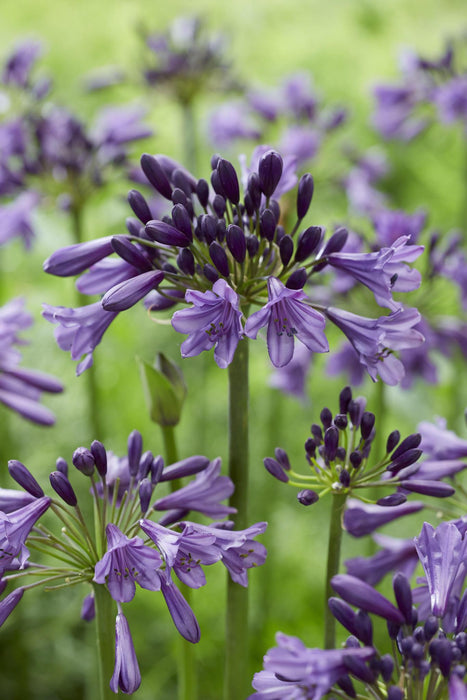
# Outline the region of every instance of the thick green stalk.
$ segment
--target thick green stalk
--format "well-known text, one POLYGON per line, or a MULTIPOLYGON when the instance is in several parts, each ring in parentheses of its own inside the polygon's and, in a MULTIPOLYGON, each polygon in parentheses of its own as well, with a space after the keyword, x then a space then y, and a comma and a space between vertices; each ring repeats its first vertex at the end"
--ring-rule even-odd
MULTIPOLYGON (((92 435, 92 439, 103 439, 103 434, 100 416, 98 390, 95 366, 91 366, 85 373, 85 377, 88 402, 89 421, 92 435)), ((83 233, 83 209, 82 205, 78 203, 74 203, 71 208, 70 212, 72 224, 73 237, 76 244, 83 242, 84 238, 83 233)), ((78 306, 86 305, 89 301, 88 297, 76 291, 78 306)))
POLYGON ((335 648, 335 632, 336 622, 328 607, 328 598, 335 594, 330 583, 333 576, 339 572, 341 544, 343 530, 341 521, 347 495, 343 494, 332 493, 332 499, 328 546, 324 611, 324 624, 325 634, 324 643, 326 649, 330 649, 335 648))
MULTIPOLYGON (((235 525, 236 529, 245 529, 248 525, 248 467, 249 455, 248 432, 248 404, 249 400, 248 377, 248 340, 242 340, 238 346, 233 360, 229 367, 229 475, 235 485, 235 490, 230 500, 230 505, 236 508, 235 525)), ((229 575, 227 585, 226 650, 225 675, 225 700, 237 700, 248 695, 249 689, 248 662, 248 589, 232 582, 229 575)))
POLYGON ((95 599, 97 646, 99 669, 100 700, 111 700, 116 697, 111 690, 109 684, 113 673, 114 661, 115 610, 113 601, 105 586, 97 584, 93 584, 94 593, 95 599))
MULTIPOLYGON (((196 700, 198 696, 195 650, 195 645, 180 637, 178 645, 178 696, 179 700, 196 700)), ((171 426, 161 426, 164 443, 164 455, 166 463, 171 464, 179 460, 177 445, 175 437, 175 428, 171 426)), ((191 604, 191 588, 183 584, 179 584, 180 589, 188 603, 191 604)), ((171 481, 171 490, 174 491, 178 489, 182 486, 182 479, 171 481)))

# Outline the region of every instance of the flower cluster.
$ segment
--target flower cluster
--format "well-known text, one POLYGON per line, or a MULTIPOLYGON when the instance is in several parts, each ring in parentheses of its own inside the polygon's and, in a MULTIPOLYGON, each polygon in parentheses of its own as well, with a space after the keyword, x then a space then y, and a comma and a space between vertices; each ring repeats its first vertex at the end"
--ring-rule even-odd
POLYGON ((329 598, 329 607, 334 617, 350 635, 341 649, 329 650, 309 649, 297 638, 277 635, 278 646, 264 656, 264 670, 255 675, 253 686, 257 691, 250 698, 299 698, 312 697, 317 700, 332 690, 337 697, 378 697, 387 700, 401 700, 416 696, 432 700, 441 697, 457 700, 465 698, 467 693, 465 678, 467 662, 467 626, 465 581, 467 572, 465 568, 466 547, 465 526, 442 522, 436 529, 425 523, 419 536, 413 542, 426 577, 420 580, 421 586, 412 590, 407 576, 398 572, 393 579, 395 605, 365 581, 350 574, 338 574, 331 579, 331 585, 340 597, 329 598), (392 649, 392 653, 380 649, 385 640, 380 630, 373 631, 376 621, 373 616, 387 621, 387 647, 392 649))
POLYGON ((344 528, 356 537, 368 534, 380 525, 423 508, 423 503, 417 501, 407 502, 407 495, 414 493, 440 498, 452 496, 456 491, 452 485, 441 481, 442 477, 451 475, 430 470, 428 462, 420 463, 422 436, 418 433, 411 434, 401 441, 399 430, 393 430, 387 438, 384 456, 372 456, 372 447, 377 429, 375 415, 365 410, 366 402, 364 396, 353 399, 350 386, 341 391, 339 398, 339 412, 335 415, 326 407, 320 413, 321 425, 313 423, 311 427, 311 436, 305 441, 305 453, 312 474, 301 474, 292 469, 287 453, 281 448, 276 448, 275 457, 267 457, 264 461, 265 468, 278 480, 300 489, 297 497, 300 503, 307 506, 315 503, 326 494, 340 495, 349 498, 343 520, 344 528), (368 492, 378 488, 394 491, 376 500, 368 500, 368 492), (360 496, 361 490, 367 491, 360 496))
POLYGON ((173 328, 190 336, 182 346, 182 355, 191 356, 214 347, 216 363, 225 368, 232 360, 238 343, 243 336, 255 339, 260 329, 266 326, 269 355, 276 368, 288 364, 292 358, 295 337, 313 352, 327 352, 328 343, 324 330, 326 318, 342 330, 354 346, 359 360, 375 380, 378 373, 386 382, 397 383, 405 371, 392 352, 423 343, 423 335, 412 330, 420 317, 415 309, 405 309, 393 297, 393 292, 414 290, 420 283, 420 274, 405 263, 414 261, 424 250, 402 235, 390 245, 370 253, 347 252, 348 231, 340 227, 327 240, 322 226, 310 226, 297 233, 309 209, 314 189, 313 178, 307 173, 299 180, 296 201, 296 224, 288 234, 280 223, 280 206, 276 198, 295 185, 296 177, 276 151, 264 148, 253 168, 244 172, 244 199, 240 199, 240 182, 232 163, 218 156, 212 157, 211 189, 204 179, 197 180, 176 162, 164 156, 142 155, 141 165, 148 182, 172 204, 171 215, 154 220, 149 203, 137 189, 130 192, 129 202, 138 219, 127 219, 128 234, 104 238, 58 250, 43 264, 46 271, 59 276, 82 274, 76 285, 83 294, 103 294, 102 301, 76 310, 46 306, 45 318, 60 325, 56 335, 61 348, 71 349, 74 360, 87 353, 77 372, 92 364, 92 352, 116 314, 145 298, 145 305, 153 311, 169 308, 183 300, 194 305, 173 314, 173 328), (371 289, 378 304, 390 310, 390 315, 372 319, 313 302, 312 285, 324 269, 371 289), (262 307, 241 324, 252 304, 262 307), (310 294, 303 289, 310 284, 310 294))
POLYGON ((19 461, 11 460, 8 465, 11 476, 26 492, 10 489, 0 489, 0 587, 2 592, 8 584, 32 575, 34 581, 15 589, 0 601, 0 626, 5 621, 26 590, 43 585, 49 590, 82 583, 93 587, 93 593, 85 597, 82 612, 83 619, 91 620, 94 616, 94 602, 104 593, 117 602, 115 668, 109 687, 115 692, 133 693, 139 686, 141 678, 127 621, 121 606, 135 598, 136 584, 151 591, 161 591, 176 628, 183 637, 193 643, 199 642, 200 634, 198 623, 190 607, 174 581, 173 574, 189 588, 198 588, 206 584, 203 566, 222 562, 235 582, 247 587, 247 570, 264 562, 267 551, 254 538, 266 529, 266 523, 258 523, 242 531, 234 530, 232 521, 221 520, 208 525, 182 520, 191 510, 215 519, 223 518, 235 510, 221 503, 235 489, 230 479, 220 475, 220 460, 209 461, 205 456, 193 456, 165 467, 162 457, 143 451, 141 434, 133 430, 128 439, 128 454, 121 458, 107 451, 101 442, 94 441, 89 449, 80 446, 73 454, 73 466, 90 480, 96 520, 95 529, 87 523, 70 480, 66 461, 59 457, 49 482, 56 496, 48 497, 27 468, 19 461), (51 511, 60 522, 61 532, 57 534, 39 520, 46 511, 51 511), (57 563, 45 565, 30 559, 30 549, 56 559, 57 563), (165 482, 171 482, 172 492, 153 501, 155 489, 165 482), (194 481, 180 487, 180 478, 195 475, 194 481), (141 529, 144 539, 138 534, 141 529))
POLYGON ((12 300, 0 308, 0 402, 30 421, 42 425, 52 425, 55 421, 54 415, 46 408, 39 403, 42 393, 60 393, 63 389, 62 385, 52 376, 38 371, 20 367, 21 355, 16 347, 26 342, 17 335, 32 324, 32 318, 28 312, 24 310, 24 302, 20 297, 12 300))

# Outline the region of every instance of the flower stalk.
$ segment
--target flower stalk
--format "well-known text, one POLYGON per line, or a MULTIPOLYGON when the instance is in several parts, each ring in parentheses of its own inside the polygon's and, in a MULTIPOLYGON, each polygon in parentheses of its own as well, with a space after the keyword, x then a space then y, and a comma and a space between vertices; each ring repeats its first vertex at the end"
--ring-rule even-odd
POLYGON ((112 632, 115 626, 115 616, 114 603, 110 595, 105 586, 93 584, 94 595, 95 599, 96 623, 96 633, 99 673, 100 700, 110 700, 114 698, 114 694, 111 690, 109 684, 109 680, 112 676, 114 665, 114 643, 112 632))
POLYGON ((343 531, 342 522, 342 517, 345 504, 347 498, 347 494, 332 493, 332 500, 328 544, 324 609, 324 643, 325 649, 335 649, 336 625, 336 621, 331 612, 328 606, 328 600, 333 594, 333 589, 331 585, 331 578, 339 572, 341 544, 343 531))

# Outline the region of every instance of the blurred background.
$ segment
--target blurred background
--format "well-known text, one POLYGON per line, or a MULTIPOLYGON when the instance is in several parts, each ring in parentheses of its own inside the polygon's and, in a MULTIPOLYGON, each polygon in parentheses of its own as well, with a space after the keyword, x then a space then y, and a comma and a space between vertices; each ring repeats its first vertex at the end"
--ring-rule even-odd
MULTIPOLYGON (((395 0, 391 3, 301 0, 216 3, 212 1, 157 3, 140 0, 82 0, 78 3, 61 3, 56 0, 17 0, 4 4, 0 26, 0 56, 6 57, 19 39, 39 39, 44 45, 39 70, 53 79, 53 90, 48 98, 70 110, 85 122, 92 122, 101 106, 136 103, 147 111, 144 120, 155 134, 131 145, 130 161, 136 165, 142 152, 163 153, 185 163, 187 127, 183 113, 169 89, 142 79, 147 60, 144 35, 164 33, 176 18, 196 13, 208 34, 220 35, 221 54, 231 69, 215 88, 209 85, 192 103, 197 177, 210 177, 210 155, 217 150, 237 164, 241 152, 249 160, 256 143, 278 144, 282 124, 274 123, 263 128, 268 140, 240 138, 223 146, 213 142, 212 111, 230 100, 241 100, 249 90, 275 90, 290 74, 306 73, 319 104, 346 111, 346 122, 323 140, 321 151, 306 166, 316 179, 310 222, 330 227, 347 221, 351 213, 344 188, 337 186, 350 166, 350 156, 378 147, 391 166, 381 185, 393 206, 409 212, 426 209, 430 228, 446 231, 463 225, 465 190, 465 142, 461 128, 433 129, 410 142, 383 141, 372 125, 374 85, 397 82, 404 48, 433 58, 442 54, 446 40, 467 29, 463 0, 395 0), (92 80, 117 73, 124 77, 118 84, 91 91, 85 88, 92 80), (233 79, 233 90, 226 95, 221 82, 233 79), (96 69, 112 66, 115 70, 96 73, 96 69)), ((321 644, 326 502, 307 510, 296 501, 295 493, 265 473, 261 460, 280 444, 298 467, 304 466, 303 445, 323 405, 336 410, 339 391, 349 379, 326 374, 326 357, 314 359, 302 400, 273 388, 265 342, 251 343, 251 445, 252 459, 251 522, 267 519, 270 525, 262 540, 270 553, 266 566, 250 573, 252 625, 251 674, 259 668, 277 630, 302 637, 309 647, 321 644)), ((21 348, 24 366, 52 373, 66 386, 63 394, 42 399, 58 418, 51 428, 37 427, 0 405, 0 487, 13 488, 5 463, 13 457, 27 465, 45 486, 58 455, 69 460, 74 449, 93 440, 85 389, 86 376, 75 377, 75 363, 54 343, 53 327, 41 318, 41 304, 72 306, 77 302, 72 281, 44 275, 41 264, 56 249, 74 242, 70 220, 53 196, 46 196, 33 216, 35 235, 31 250, 26 251, 19 237, 0 247, 1 303, 21 295, 36 323, 22 335, 29 343, 21 348)), ((135 355, 151 362, 160 351, 182 366, 189 392, 178 431, 181 457, 199 453, 212 457, 227 455, 226 373, 216 367, 210 354, 181 362, 179 348, 182 339, 167 324, 155 323, 140 304, 118 318, 95 353, 95 372, 99 393, 99 417, 104 445, 118 454, 125 454, 128 433, 136 427, 143 434, 145 450, 163 451, 159 429, 147 416, 135 355)), ((81 591, 72 589, 50 594, 31 592, 0 632, 0 695, 8 699, 95 700, 94 629, 80 620, 81 591)), ((451 427, 462 430, 466 380, 464 358, 456 362, 440 355, 435 358, 439 380, 436 386, 416 378, 410 391, 388 386, 386 394, 385 433, 396 427, 404 434, 414 431, 418 422, 445 415, 451 427)), ((136 602, 127 608, 143 679, 138 698, 168 700, 175 698, 175 631, 160 597, 138 589, 136 602)), ((224 571, 208 571, 208 586, 195 592, 193 605, 203 634, 197 650, 203 700, 216 700, 221 696, 224 601, 224 571)), ((84 239, 125 232, 125 218, 131 213, 125 198, 132 182, 120 176, 89 196, 83 218, 84 239)), ((367 378, 358 391, 368 397, 368 409, 377 399, 377 387, 367 378)), ((345 537, 344 559, 356 554, 361 544, 345 537)))

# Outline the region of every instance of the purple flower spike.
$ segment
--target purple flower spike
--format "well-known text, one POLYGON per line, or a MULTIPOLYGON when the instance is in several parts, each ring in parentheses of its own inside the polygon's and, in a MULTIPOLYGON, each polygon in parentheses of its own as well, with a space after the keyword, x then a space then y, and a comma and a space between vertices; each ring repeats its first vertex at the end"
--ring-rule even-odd
POLYGON ((379 527, 401 517, 418 511, 424 508, 424 503, 416 501, 408 502, 397 506, 387 507, 376 505, 367 505, 356 499, 348 499, 343 521, 345 530, 355 537, 361 537, 365 535, 370 534, 379 527))
POLYGON ((24 592, 23 588, 18 588, 13 591, 2 600, 0 602, 0 627, 1 627, 10 614, 22 598, 24 592))
POLYGON ((188 641, 192 643, 197 643, 200 639, 200 630, 195 615, 182 594, 172 581, 163 574, 159 574, 161 589, 174 624, 181 635, 188 641))
POLYGON ((115 525, 109 523, 106 528, 108 550, 100 561, 95 565, 95 574, 93 579, 96 583, 107 584, 112 598, 118 602, 129 602, 135 596, 135 581, 143 588, 150 590, 160 590, 160 580, 156 573, 163 563, 159 553, 144 544, 142 539, 138 537, 130 539, 123 534, 115 525))
POLYGON ((389 601, 371 586, 365 582, 355 577, 345 574, 338 574, 331 579, 331 584, 334 589, 346 602, 370 613, 373 613, 389 621, 399 624, 404 624, 404 617, 400 611, 389 601))
POLYGON ((191 290, 186 291, 186 302, 193 302, 193 307, 175 312, 172 318, 172 325, 177 332, 190 334, 181 346, 182 357, 191 357, 199 354, 214 347, 214 357, 218 366, 224 369, 232 362, 237 346, 242 334, 241 315, 238 296, 230 286, 224 280, 220 279, 214 283, 212 291, 202 292, 191 290))
POLYGON ((116 618, 115 662, 114 671, 110 683, 110 687, 113 692, 118 693, 120 689, 124 694, 132 694, 138 689, 141 683, 141 676, 128 623, 124 614, 119 612, 116 618))
POLYGON ((287 289, 278 278, 270 277, 268 281, 269 300, 265 306, 248 318, 245 328, 245 334, 251 338, 256 338, 258 332, 263 326, 268 325, 267 337, 268 349, 270 358, 275 367, 281 367, 289 363, 293 355, 295 335, 309 350, 316 352, 328 352, 329 346, 324 331, 325 321, 324 316, 303 302, 308 298, 303 291, 287 289))
POLYGON ((43 264, 44 271, 50 274, 63 277, 79 274, 94 264, 110 255, 113 251, 111 242, 112 236, 106 237, 83 243, 76 244, 62 248, 53 253, 43 264))
POLYGON ((429 523, 424 523, 419 537, 415 538, 415 544, 418 554, 426 575, 431 601, 431 607, 433 615, 440 617, 444 616, 448 608, 451 593, 456 577, 461 570, 465 572, 465 562, 467 555, 467 538, 462 536, 455 524, 442 521, 435 530, 429 523))
POLYGON ((104 296, 102 300, 102 306, 107 311, 119 312, 127 309, 133 306, 150 292, 157 287, 164 278, 164 272, 157 270, 150 270, 128 280, 123 281, 110 289, 104 296))

